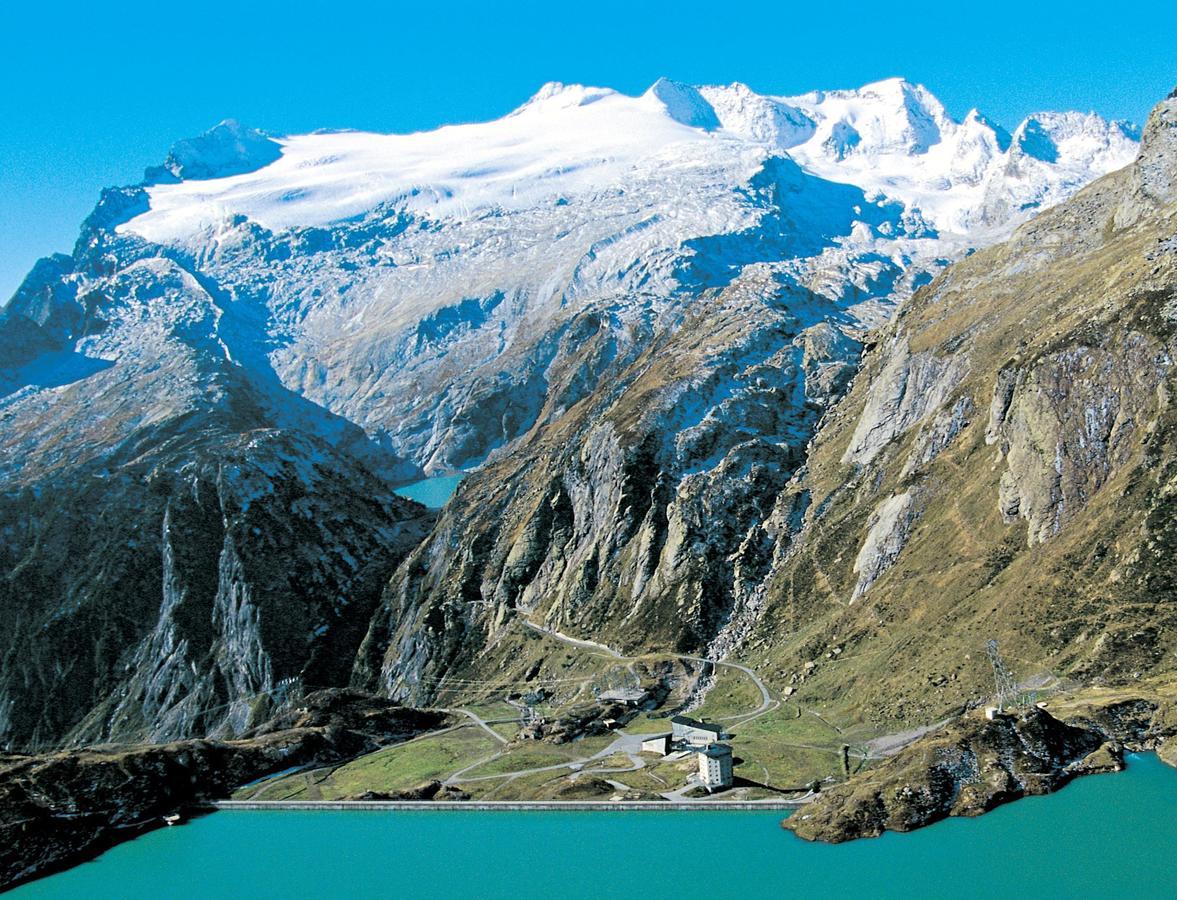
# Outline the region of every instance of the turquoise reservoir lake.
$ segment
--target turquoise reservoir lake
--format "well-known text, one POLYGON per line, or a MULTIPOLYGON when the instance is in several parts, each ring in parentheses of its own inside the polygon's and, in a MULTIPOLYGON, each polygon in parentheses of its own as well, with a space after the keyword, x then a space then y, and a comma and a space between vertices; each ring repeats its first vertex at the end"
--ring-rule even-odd
POLYGON ((15 890, 14 899, 49 898, 345 897, 578 898, 631 897, 650 900, 697 893, 734 898, 832 897, 1073 898, 1083 896, 1177 898, 1177 772, 1150 755, 1132 756, 1126 773, 1082 778, 1053 795, 1019 801, 974 820, 949 820, 918 832, 833 846, 807 844, 779 828, 779 812, 234 811, 214 813, 179 827, 161 829, 113 849, 93 861, 15 890))
POLYGON ((464 472, 451 475, 439 476, 408 484, 396 489, 397 494, 420 503, 430 508, 441 508, 448 500, 464 477, 464 472))

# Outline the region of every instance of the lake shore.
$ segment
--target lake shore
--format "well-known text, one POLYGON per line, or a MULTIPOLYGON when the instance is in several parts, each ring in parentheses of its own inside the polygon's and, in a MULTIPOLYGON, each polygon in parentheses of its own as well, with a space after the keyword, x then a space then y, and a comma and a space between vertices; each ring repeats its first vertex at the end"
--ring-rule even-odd
POLYGON ((571 900, 662 895, 678 884, 710 879, 741 900, 787 896, 900 898, 954 896, 967 900, 1012 896, 1065 897, 1099 895, 1162 898, 1177 892, 1170 851, 1177 842, 1177 773, 1150 754, 1129 757, 1127 770, 1115 777, 1078 779, 1059 792, 1008 805, 976 819, 952 819, 913 833, 836 845, 804 842, 781 832, 779 811, 731 811, 707 816, 662 809, 639 815, 598 813, 461 810, 433 817, 392 810, 366 812, 241 810, 204 816, 178 827, 160 829, 108 851, 98 859, 14 890, 16 900, 54 900, 81 896, 135 900, 167 894, 180 900, 209 896, 368 898, 403 894, 438 897, 524 898, 556 893, 571 900))

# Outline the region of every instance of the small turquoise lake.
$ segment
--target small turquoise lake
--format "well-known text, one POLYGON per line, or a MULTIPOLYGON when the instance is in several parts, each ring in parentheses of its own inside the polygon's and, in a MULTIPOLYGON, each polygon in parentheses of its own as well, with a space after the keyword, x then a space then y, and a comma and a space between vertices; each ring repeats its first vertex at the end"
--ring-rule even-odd
POLYGON ((432 477, 396 488, 394 492, 403 497, 419 502, 427 507, 437 509, 444 506, 465 476, 464 472, 450 475, 432 477))
POLYGON ((933 897, 972 898, 1177 897, 1177 772, 1150 755, 1132 756, 1126 773, 1081 778, 1054 795, 1018 801, 975 820, 951 820, 917 832, 834 846, 807 844, 779 828, 779 812, 234 811, 214 813, 179 827, 161 829, 112 849, 94 861, 15 890, 13 898, 185 898, 239 896, 264 898, 339 897, 584 898, 631 897, 649 900, 699 892, 730 898, 837 897, 890 898, 933 897))

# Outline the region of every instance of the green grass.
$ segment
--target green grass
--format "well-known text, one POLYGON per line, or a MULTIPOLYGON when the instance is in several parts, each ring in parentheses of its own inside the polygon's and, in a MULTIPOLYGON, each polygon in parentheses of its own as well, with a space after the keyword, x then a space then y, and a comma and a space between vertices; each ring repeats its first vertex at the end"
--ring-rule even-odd
POLYGON ((430 780, 443 780, 458 770, 494 753, 500 746, 481 729, 471 724, 417 739, 363 756, 334 769, 322 769, 290 775, 233 794, 235 799, 298 800, 336 800, 356 796, 367 791, 388 792, 410 789, 430 780))
MULTIPOLYGON (((470 780, 458 785, 475 799, 545 799, 561 796, 560 789, 569 785, 572 772, 564 767, 512 777, 512 773, 581 761, 607 748, 616 736, 607 734, 561 745, 525 741, 501 746, 474 724, 466 724, 370 754, 333 769, 327 768, 285 776, 235 793, 236 799, 299 800, 333 800, 357 796, 367 791, 390 792, 409 789, 432 779, 443 780, 464 768, 485 759, 466 774, 470 780)), ((733 750, 742 761, 735 770, 738 777, 779 787, 794 787, 830 775, 841 778, 840 748, 845 739, 836 729, 807 712, 796 718, 796 706, 789 704, 734 729, 733 750)), ((612 778, 636 790, 659 793, 681 787, 696 766, 694 757, 666 763, 647 755, 645 769, 596 776, 612 778)), ((629 756, 615 754, 589 764, 590 768, 628 768, 629 756)), ((741 679, 729 679, 739 692, 741 679)), ((481 707, 478 712, 484 715, 494 712, 481 707)), ((641 730, 660 731, 666 726, 641 730)))
POLYGON ((646 767, 641 771, 649 775, 655 775, 670 786, 670 790, 680 787, 685 783, 688 774, 697 770, 697 761, 693 755, 683 760, 668 762, 652 762, 647 758, 646 767))
POLYGON ((679 788, 685 783, 685 774, 675 771, 671 773, 652 771, 647 767, 636 771, 611 774, 608 777, 633 789, 653 793, 661 793, 679 788))
POLYGON ((646 734, 650 735, 667 733, 671 731, 670 717, 666 716, 659 718, 655 716, 660 710, 652 713, 646 712, 641 713, 627 724, 623 730, 629 734, 646 734))
POLYGON ((794 787, 831 775, 840 778, 842 774, 840 749, 845 740, 834 728, 809 713, 796 717, 797 707, 787 704, 736 729, 732 743, 734 755, 744 761, 736 766, 735 774, 751 781, 762 782, 778 787, 794 787))
POLYGON ((576 755, 582 757, 592 756, 608 747, 616 740, 617 736, 613 732, 600 735, 587 736, 560 746, 567 748, 576 755))
POLYGON ((466 773, 468 777, 473 778, 490 775, 503 774, 571 762, 591 754, 579 752, 575 744, 563 745, 554 745, 537 742, 529 742, 524 744, 518 744, 505 748, 503 755, 473 769, 466 773))
POLYGON ((490 725, 493 730, 509 741, 514 740, 520 731, 521 726, 518 720, 510 723, 497 723, 490 725))
POLYGON ((591 768, 596 769, 622 769, 631 767, 632 763, 629 756, 624 753, 614 753, 609 756, 595 761, 591 764, 591 768))
POLYGON ((759 688, 747 674, 737 669, 719 666, 716 676, 716 684, 708 693, 701 707, 690 714, 696 718, 714 720, 723 717, 750 714, 760 706, 762 698, 759 688))
POLYGON ((556 788, 569 782, 570 772, 566 770, 554 770, 498 779, 463 783, 457 786, 470 794, 472 799, 483 800, 514 800, 547 799, 555 795, 556 788))

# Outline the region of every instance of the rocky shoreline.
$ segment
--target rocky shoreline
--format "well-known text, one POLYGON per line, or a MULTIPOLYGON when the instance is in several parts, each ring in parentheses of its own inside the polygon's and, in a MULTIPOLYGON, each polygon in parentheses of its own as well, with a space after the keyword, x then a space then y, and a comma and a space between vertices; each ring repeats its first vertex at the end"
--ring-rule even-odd
POLYGON ((164 824, 163 816, 199 814, 241 784, 291 767, 340 761, 448 724, 446 713, 412 709, 354 691, 330 690, 309 695, 300 708, 284 712, 242 739, 226 741, 192 739, 157 745, 91 747, 42 755, 0 754, 0 891, 91 858, 114 845, 164 824))
POLYGON ((871 768, 817 797, 810 805, 781 824, 803 839, 833 843, 880 835, 886 831, 906 832, 955 816, 975 817, 1018 798, 1054 792, 1077 776, 1123 770, 1125 751, 1157 750, 1163 760, 1171 760, 1177 724, 1169 705, 1139 698, 1115 703, 1064 721, 1037 707, 988 719, 980 710, 970 712, 940 731, 924 736, 876 768, 871 768))

